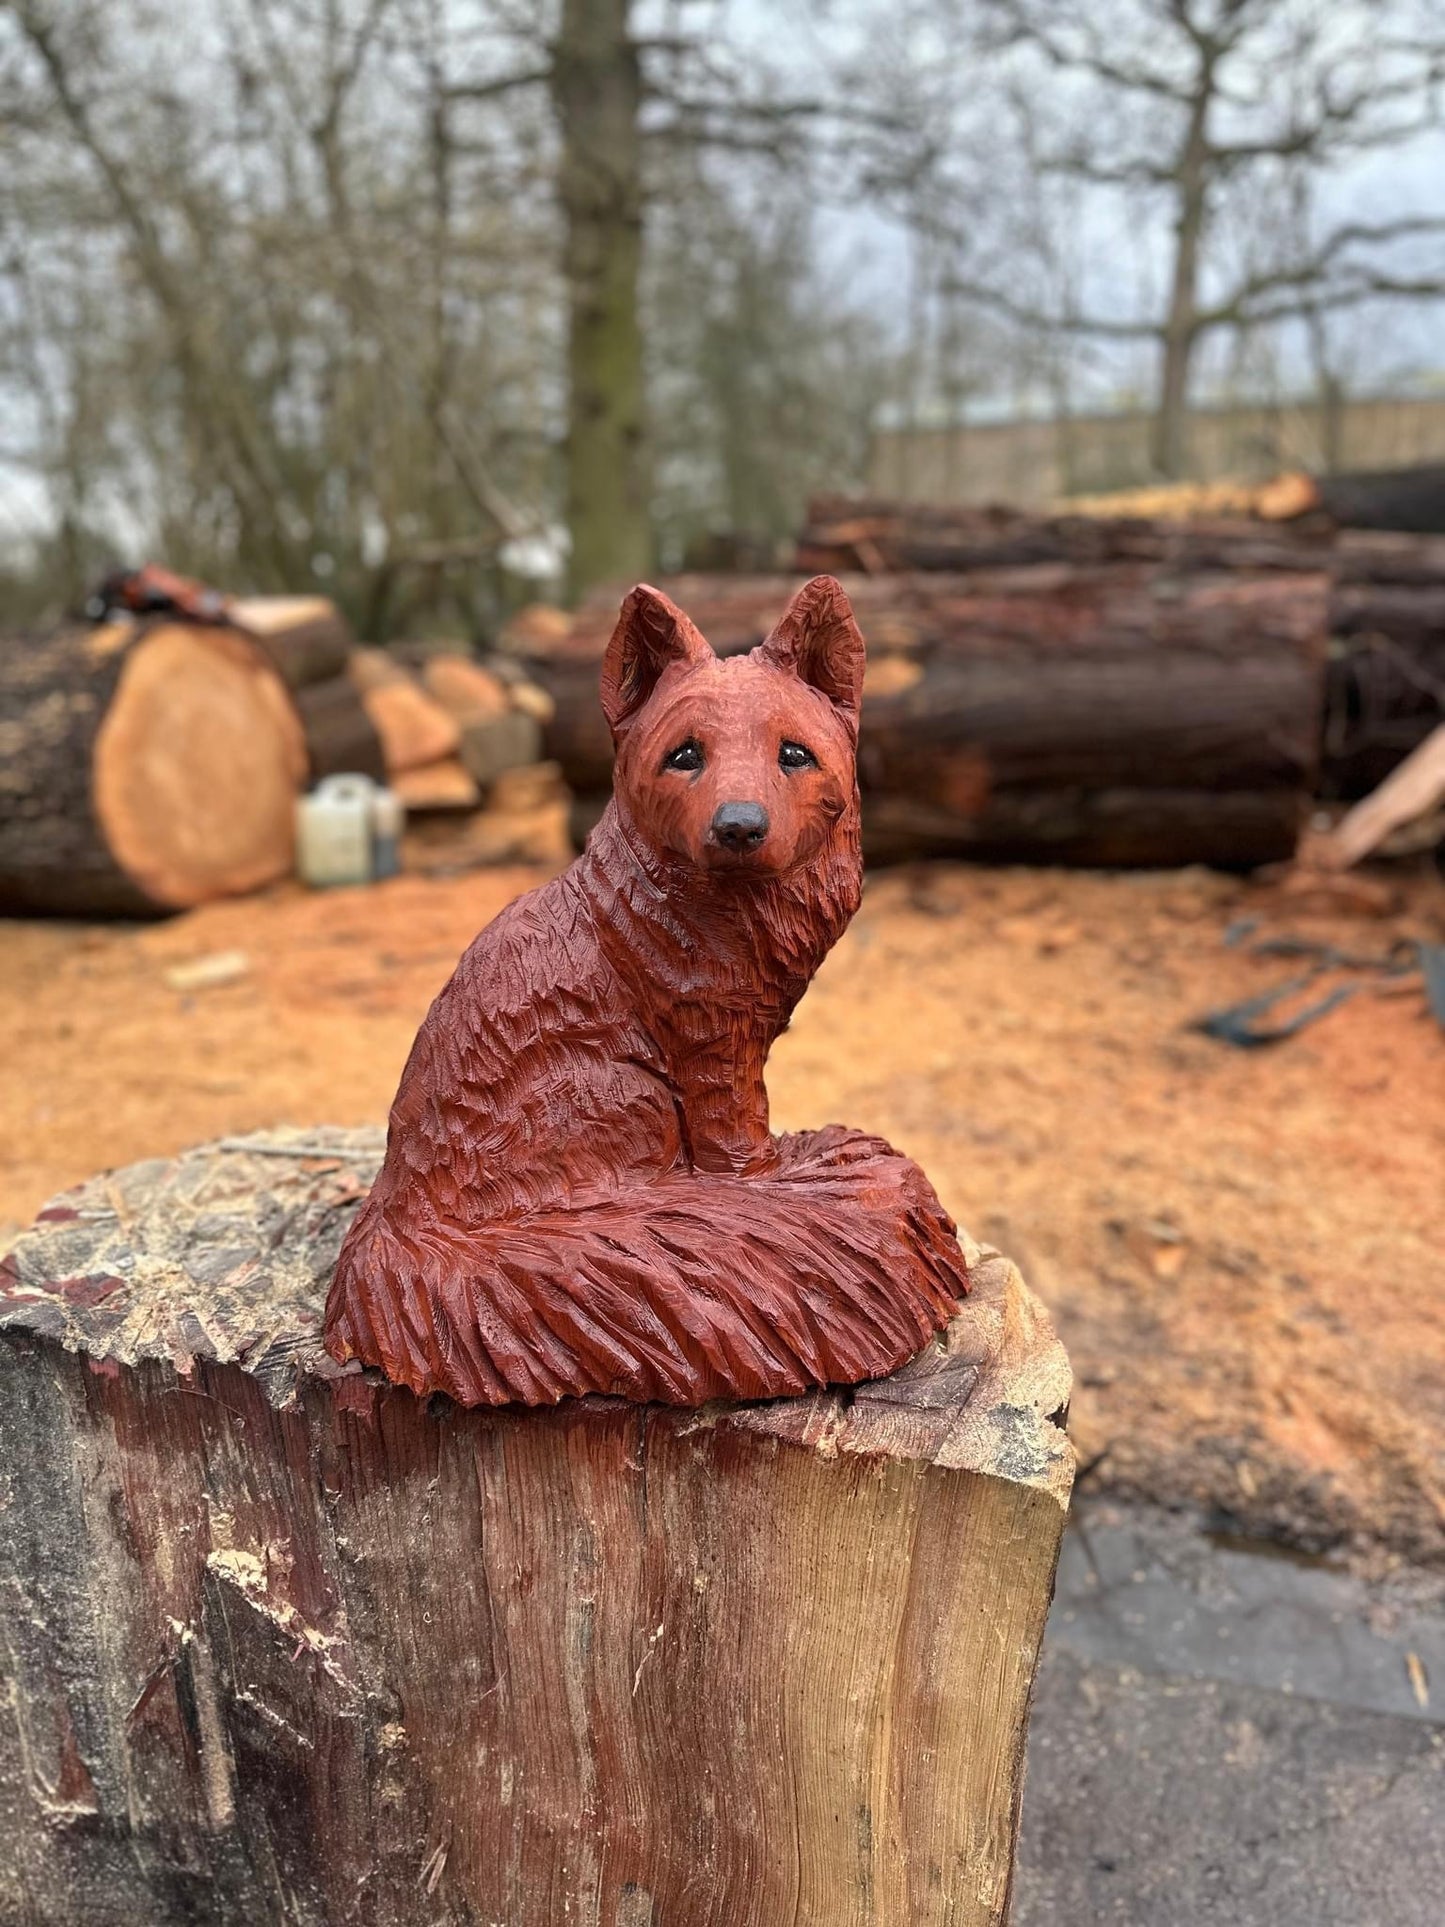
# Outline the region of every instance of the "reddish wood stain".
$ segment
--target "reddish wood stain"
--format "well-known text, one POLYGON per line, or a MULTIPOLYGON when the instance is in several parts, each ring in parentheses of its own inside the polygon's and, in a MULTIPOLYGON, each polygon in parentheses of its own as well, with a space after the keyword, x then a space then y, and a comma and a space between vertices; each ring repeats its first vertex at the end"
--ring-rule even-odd
POLYGON ((768 639, 748 655, 720 660, 682 611, 646 585, 626 597, 602 666, 601 700, 617 745, 613 799, 582 855, 565 874, 507 907, 473 942, 420 1028, 392 1111, 385 1164, 344 1245, 326 1309, 326 1344, 338 1360, 359 1359, 418 1392, 444 1391, 464 1404, 543 1403, 592 1392, 689 1406, 717 1396, 763 1398, 886 1374, 910 1357, 949 1319, 968 1282, 954 1227, 919 1168, 877 1138, 844 1128, 771 1136, 763 1074, 767 1052, 860 901, 861 864, 855 754, 865 646, 840 585, 822 576, 801 589, 768 639))

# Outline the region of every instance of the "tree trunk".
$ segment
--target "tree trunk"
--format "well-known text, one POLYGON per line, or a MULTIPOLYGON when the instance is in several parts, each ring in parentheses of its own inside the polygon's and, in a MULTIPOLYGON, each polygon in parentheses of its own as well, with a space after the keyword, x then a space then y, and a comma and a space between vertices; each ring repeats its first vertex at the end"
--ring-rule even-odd
MULTIPOLYGON (((858 763, 864 802, 865 846, 877 857, 964 853, 1018 860, 1147 865, 1198 862, 1243 869, 1292 855, 1318 771, 1326 648, 1326 580, 1321 574, 1187 574, 1135 565, 1043 566, 970 575, 917 574, 844 579, 869 649, 858 763)), ((580 798, 601 791, 609 782, 610 746, 596 695, 597 668, 614 613, 601 599, 579 612, 565 645, 531 667, 557 705, 545 745, 580 798)), ((796 584, 789 578, 681 577, 663 585, 722 654, 749 648, 766 634, 796 584)))
POLYGON ((1200 251, 1207 217, 1208 171, 1207 127, 1213 92, 1213 57, 1203 53, 1174 182, 1177 198, 1174 253, 1169 303, 1161 336, 1162 356, 1159 398, 1154 430, 1153 464, 1160 477, 1171 480, 1183 478, 1188 468, 1188 410, 1190 369, 1199 334, 1197 310, 1200 251))
POLYGON ((0 908, 86 916, 153 914, 251 890, 288 874, 292 866, 294 802, 307 773, 306 739, 285 684, 257 643, 231 628, 165 623, 66 630, 44 638, 11 638, 0 649, 0 908))
POLYGON ((575 596, 604 578, 638 579, 650 573, 649 475, 646 445, 643 345, 638 305, 643 227, 639 120, 641 85, 637 52, 629 33, 630 0, 565 0, 553 64, 553 100, 563 143, 558 187, 566 229, 564 263, 568 302, 569 413, 566 456, 571 588, 575 596))
POLYGON ((995 1254, 976 1255, 973 1292, 944 1338, 892 1377, 846 1393, 689 1412, 590 1398, 547 1410, 455 1408, 334 1367, 317 1344, 323 1297, 342 1234, 379 1162, 381 1133, 326 1131, 244 1140, 110 1174, 56 1200, 0 1271, 0 1621, 10 1678, 0 1709, 0 1914, 46 1927, 85 1920, 411 1927, 420 1920, 532 1927, 772 1927, 786 1919, 837 1927, 971 1927, 1006 1917, 1028 1707, 1073 1467, 1059 1422, 1068 1397, 1068 1361, 1015 1270, 995 1254))

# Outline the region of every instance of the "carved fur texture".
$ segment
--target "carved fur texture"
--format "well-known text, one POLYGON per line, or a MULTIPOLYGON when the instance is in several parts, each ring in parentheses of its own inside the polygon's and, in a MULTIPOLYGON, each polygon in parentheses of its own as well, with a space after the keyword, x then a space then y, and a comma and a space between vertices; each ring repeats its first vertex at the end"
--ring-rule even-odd
POLYGON ((579 860, 563 875, 512 904, 477 936, 421 1026, 391 1114, 385 1166, 344 1244, 327 1307, 326 1343, 338 1360, 360 1359, 420 1393, 443 1391, 462 1403, 547 1403, 590 1392, 691 1406, 715 1397, 766 1398, 879 1376, 912 1357, 951 1316, 968 1280, 953 1226, 920 1169, 879 1139, 842 1128, 771 1136, 763 1071, 768 1050, 861 899, 859 804, 854 761, 865 646, 840 585, 822 576, 800 590, 770 638, 749 655, 720 660, 680 609, 645 584, 626 597, 603 665, 600 696, 617 744, 613 800, 579 860))

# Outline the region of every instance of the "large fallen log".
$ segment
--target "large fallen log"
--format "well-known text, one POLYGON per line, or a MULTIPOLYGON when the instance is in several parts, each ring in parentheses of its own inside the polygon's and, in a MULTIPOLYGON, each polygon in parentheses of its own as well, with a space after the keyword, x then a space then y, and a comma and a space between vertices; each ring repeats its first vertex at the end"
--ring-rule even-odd
POLYGON ((1436 463, 1387 470, 1346 472, 1309 477, 1309 497, 1304 508, 1321 511, 1340 527, 1445 534, 1445 464, 1436 463))
POLYGON ((0 641, 0 909, 80 915, 152 915, 251 890, 287 874, 292 867, 294 801, 307 773, 306 739, 284 681, 258 643, 232 628, 163 621, 149 624, 118 623, 0 641))
MULTIPOLYGON (((796 553, 799 568, 887 575, 912 571, 973 572, 1056 563, 1077 567, 1132 562, 1175 573, 1325 570, 1330 577, 1330 664, 1322 718, 1321 794, 1349 798, 1367 794, 1445 718, 1445 537, 1393 532, 1389 513, 1366 516, 1361 504, 1415 504, 1430 501, 1442 470, 1418 470, 1382 476, 1334 478, 1304 496, 1322 512, 1282 523, 1248 517, 1176 519, 1075 514, 1046 517, 1006 508, 953 507, 829 496, 815 497, 796 553), (1325 507, 1347 514, 1353 502, 1369 528, 1340 528, 1325 507)), ((1394 528, 1431 528, 1430 517, 1401 515, 1394 528)))
POLYGON ((1070 514, 1046 516, 1002 506, 960 507, 819 495, 810 502, 807 522, 798 539, 795 564, 801 572, 888 574, 911 571, 967 572, 1057 563, 1088 567, 1128 561, 1180 570, 1230 569, 1299 571, 1325 566, 1334 533, 1323 520, 1281 526, 1244 517, 1175 520, 1137 516, 1070 514))
MULTIPOLYGON (((1279 573, 1180 574, 1135 564, 1093 567, 1054 564, 960 576, 925 573, 844 579, 870 649, 859 756, 867 849, 877 858, 950 853, 1126 866, 1202 862, 1241 869, 1290 856, 1317 778, 1325 657, 1326 584, 1322 576, 1279 573)), ((610 745, 596 697, 597 666, 613 617, 610 601, 600 598, 577 613, 569 636, 530 665, 556 702, 546 746, 579 796, 597 795, 610 781, 610 745)), ((782 611, 794 579, 694 576, 664 584, 722 654, 752 647, 782 611)))
POLYGON ((413 1927, 419 1922, 678 1927, 986 1927, 1007 1915, 1030 1695, 1073 1470, 1060 1420, 1070 1392, 1066 1357, 1016 1271, 996 1254, 970 1254, 973 1290, 944 1337, 896 1375, 851 1392, 690 1412, 590 1398, 553 1409, 460 1409, 333 1366, 318 1345, 323 1297, 341 1238, 380 1161, 381 1133, 326 1130, 250 1139, 112 1174, 56 1199, 0 1272, 0 1648, 7 1656, 0 1724, 0 1918, 54 1927, 80 1922, 283 1922, 299 1927, 413 1927))

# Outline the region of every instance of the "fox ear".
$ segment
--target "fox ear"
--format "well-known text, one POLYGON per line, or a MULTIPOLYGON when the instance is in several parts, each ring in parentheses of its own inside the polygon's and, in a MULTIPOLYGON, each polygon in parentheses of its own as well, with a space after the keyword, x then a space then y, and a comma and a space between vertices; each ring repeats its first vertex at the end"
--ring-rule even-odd
POLYGON ((758 653, 767 660, 794 673, 825 696, 838 709, 856 734, 865 660, 865 644, 842 586, 831 576, 817 576, 798 590, 758 653))
POLYGON ((646 702, 664 670, 674 661, 702 661, 712 657, 712 649, 687 616, 656 588, 640 583, 626 595, 604 656, 600 680, 600 694, 603 710, 614 736, 628 724, 646 702))

